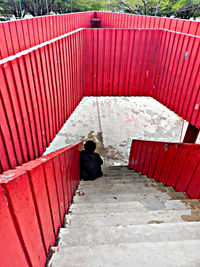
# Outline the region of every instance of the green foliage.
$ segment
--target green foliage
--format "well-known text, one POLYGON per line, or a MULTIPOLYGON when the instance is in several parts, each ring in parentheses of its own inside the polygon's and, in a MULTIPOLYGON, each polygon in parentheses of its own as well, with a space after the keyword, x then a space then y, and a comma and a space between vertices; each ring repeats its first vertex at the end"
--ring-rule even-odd
POLYGON ((117 11, 123 10, 125 12, 133 13, 137 14, 157 16, 166 16, 168 17, 173 16, 175 17, 188 19, 191 17, 196 17, 200 16, 200 0, 117 0, 113 0, 112 3, 112 8, 113 8, 117 11))
POLYGON ((74 12, 78 12, 92 10, 99 10, 106 9, 107 5, 107 2, 99 0, 44 0, 0 0, 0 12, 1 14, 6 16, 10 15, 14 15, 17 17, 21 17, 21 10, 22 12, 22 16, 23 16, 28 13, 29 13, 34 16, 46 15, 47 14, 51 12, 53 12, 57 14, 63 13, 74 12), (22 9, 20 9, 20 3, 21 1, 21 5, 22 9))
POLYGON ((185 18, 196 17, 200 16, 200 0, 110 0, 67 0, 0 0, 0 13, 5 16, 14 15, 18 17, 24 16, 25 14, 29 13, 34 16, 46 15, 51 12, 55 12, 57 14, 61 13, 76 12, 92 10, 106 10, 109 6, 112 11, 128 12, 128 13, 157 16, 165 16, 169 17, 172 16, 180 18, 185 18))

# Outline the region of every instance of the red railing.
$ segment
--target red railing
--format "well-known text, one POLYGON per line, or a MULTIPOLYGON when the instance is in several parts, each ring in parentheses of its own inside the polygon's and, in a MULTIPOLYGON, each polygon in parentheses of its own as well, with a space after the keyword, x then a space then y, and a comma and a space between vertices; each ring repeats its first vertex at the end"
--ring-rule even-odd
POLYGON ((200 38, 183 34, 176 33, 164 30, 132 29, 84 29, 70 33, 20 53, 15 56, 0 61, 1 90, 0 95, 1 128, 0 135, 0 171, 9 169, 42 155, 59 130, 81 100, 83 96, 123 95, 128 96, 152 96, 195 126, 200 129, 200 71, 199 62, 200 38))
POLYGON ((83 30, 79 30, 62 36, 20 53, 13 57, 4 59, 0 61, 0 78, 1 82, 0 101, 1 126, 0 137, 0 170, 1 172, 17 166, 23 163, 41 156, 50 143, 79 103, 83 96, 83 35, 83 30))
POLYGON ((182 20, 157 17, 146 16, 125 14, 105 12, 97 12, 92 11, 90 12, 84 12, 40 17, 0 23, 0 59, 7 57, 34 46, 79 28, 91 27, 91 20, 94 16, 94 12, 101 20, 101 27, 106 28, 146 28, 165 29, 200 36, 200 23, 195 21, 182 20))
POLYGON ((154 72, 154 78, 152 92, 152 96, 161 103, 189 122, 197 128, 200 128, 200 116, 199 112, 200 106, 200 37, 196 37, 188 35, 175 33, 166 31, 164 31, 160 40, 154 72))
POLYGON ((177 143, 159 142, 151 141, 133 140, 130 153, 129 163, 129 167, 133 169, 139 173, 141 173, 149 178, 154 178, 157 182, 161 182, 166 185, 174 187, 176 191, 185 192, 191 198, 200 198, 200 179, 199 175, 200 171, 200 145, 189 144, 183 143, 177 143))
POLYGON ((112 95, 123 96, 151 96, 163 104, 196 127, 200 129, 200 62, 200 37, 197 37, 165 30, 139 29, 85 29, 85 76, 84 95, 92 96, 112 95))
POLYGON ((82 149, 82 142, 69 146, 43 157, 25 164, 12 170, 3 173, 0 177, 0 232, 1 248, 0 252, 1 266, 32 266, 36 267, 44 266, 46 261, 46 257, 49 251, 50 246, 55 245, 55 241, 59 229, 63 223, 64 217, 68 210, 69 205, 72 201, 72 198, 79 182, 80 176, 80 154, 79 150, 82 149))
POLYGON ((179 19, 150 16, 139 15, 127 14, 116 13, 106 12, 98 12, 100 11, 96 12, 97 16, 97 17, 101 19, 101 27, 104 28, 132 28, 136 29, 139 28, 143 29, 147 28, 158 29, 164 29, 177 32, 200 36, 200 22, 179 19))
POLYGON ((19 52, 47 41, 77 29, 82 28, 91 27, 91 19, 94 15, 93 11, 89 12, 84 12, 58 15, 38 17, 33 18, 7 22, 0 22, 0 59, 13 55, 19 52))
POLYGON ((159 41, 162 35, 162 30, 128 29, 85 29, 85 49, 84 47, 85 55, 85 78, 84 95, 92 96, 110 96, 114 95, 119 96, 125 95, 126 96, 150 96, 153 86, 153 80, 155 64, 159 45, 159 41))

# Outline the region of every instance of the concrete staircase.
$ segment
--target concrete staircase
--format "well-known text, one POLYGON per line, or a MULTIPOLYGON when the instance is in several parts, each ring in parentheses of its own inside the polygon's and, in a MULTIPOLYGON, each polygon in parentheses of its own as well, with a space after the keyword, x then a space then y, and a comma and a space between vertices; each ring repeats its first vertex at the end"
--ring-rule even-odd
POLYGON ((175 192, 173 188, 165 187, 161 184, 138 174, 132 170, 125 167, 104 167, 104 176, 94 181, 89 182, 81 181, 69 211, 65 218, 65 227, 60 229, 58 245, 57 247, 52 248, 53 254, 47 266, 60 267, 74 266, 87 267, 105 267, 132 266, 139 267, 143 266, 154 267, 171 266, 200 267, 200 204, 198 200, 187 200, 184 194, 175 192))

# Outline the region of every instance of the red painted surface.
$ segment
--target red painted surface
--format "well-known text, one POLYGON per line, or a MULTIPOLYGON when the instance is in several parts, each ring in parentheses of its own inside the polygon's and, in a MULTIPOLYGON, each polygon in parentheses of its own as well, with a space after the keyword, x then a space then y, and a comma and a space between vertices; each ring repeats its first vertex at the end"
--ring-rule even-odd
POLYGON ((1 172, 17 166, 41 156, 55 136, 79 103, 83 96, 83 83, 82 79, 83 65, 83 45, 84 31, 78 31, 42 46, 40 46, 33 50, 28 51, 13 59, 7 59, 0 62, 1 93, 0 96, 0 107, 1 119, 0 124, 1 128, 0 137, 0 150, 3 154, 0 160, 0 165, 3 167, 1 172))
POLYGON ((172 143, 149 141, 133 140, 130 153, 129 163, 129 167, 134 169, 136 171, 146 175, 150 178, 154 178, 156 181, 161 182, 166 185, 174 187, 176 191, 186 192, 190 198, 199 198, 200 194, 199 164, 200 162, 200 145, 189 144, 183 143, 172 143))
POLYGON ((17 230, 20 241, 25 246, 29 259, 33 266, 45 266, 46 257, 45 250, 42 238, 35 208, 34 201, 32 193, 28 175, 26 172, 18 171, 13 170, 14 176, 11 178, 6 178, 6 173, 4 177, 4 182, 1 182, 1 185, 5 191, 8 200, 10 212, 11 212, 13 217, 13 221, 17 230))
POLYGON ((0 229, 1 245, 0 256, 1 262, 1 266, 15 267, 22 266, 28 266, 29 262, 24 252, 24 248, 20 241, 17 230, 15 226, 13 221, 12 214, 10 213, 7 196, 3 190, 3 189, 0 185, 0 223, 0 229), (11 259, 15 259, 16 260, 11 260, 11 259))
POLYGON ((154 64, 155 64, 159 40, 162 33, 160 30, 154 31, 155 30, 111 29, 85 29, 85 54, 84 58, 85 66, 85 87, 84 95, 92 96, 111 95, 121 96, 123 95, 132 96, 137 95, 150 96, 152 89, 152 78, 154 74, 154 64))
POLYGON ((6 172, 0 175, 0 215, 1 221, 0 228, 1 250, 1 266, 30 266, 44 266, 46 261, 46 256, 49 250, 49 247, 54 245, 56 236, 64 218, 64 213, 66 213, 68 208, 68 195, 73 196, 80 179, 80 171, 79 167, 80 163, 79 152, 82 147, 82 142, 66 147, 48 155, 32 161, 14 169, 6 172), (65 155, 70 152, 72 158, 68 157, 66 161, 65 155), (70 181, 71 188, 67 187, 67 181, 70 181), (65 167, 69 164, 70 160, 70 169, 65 167), (15 259, 11 264, 10 259, 15 259))
POLYGON ((46 179, 43 167, 40 161, 34 160, 36 161, 31 161, 25 165, 19 168, 22 168, 22 170, 26 169, 28 173, 31 188, 34 202, 37 216, 39 224, 41 234, 45 249, 45 253, 47 254, 49 249, 49 246, 53 246, 55 238, 53 228, 51 215, 46 185, 46 179))
POLYGON ((96 13, 98 18, 101 19, 101 28, 106 28, 144 28, 165 29, 178 32, 186 33, 188 34, 200 36, 200 23, 196 21, 192 21, 177 19, 168 18, 152 16, 135 15, 127 14, 115 13, 107 12, 103 12, 97 11, 99 12, 94 12, 96 13))
POLYGON ((51 16, 35 17, 36 18, 18 20, 9 22, 0 22, 0 59, 2 59, 39 44, 47 41, 54 38, 80 28, 85 28, 91 26, 91 20, 94 16, 94 12, 93 11, 89 12, 84 12, 67 14, 51 16))

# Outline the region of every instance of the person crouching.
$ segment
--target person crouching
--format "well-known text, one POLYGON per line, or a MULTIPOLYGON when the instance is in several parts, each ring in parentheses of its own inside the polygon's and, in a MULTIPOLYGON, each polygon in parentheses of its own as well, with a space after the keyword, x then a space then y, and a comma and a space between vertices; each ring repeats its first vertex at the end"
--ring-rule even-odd
POLYGON ((97 178, 102 176, 103 174, 101 168, 102 163, 103 165, 103 161, 99 155, 99 154, 94 152, 96 148, 96 144, 92 141, 90 140, 85 143, 84 148, 86 150, 81 151, 80 154, 80 178, 85 181, 94 180, 97 178))

